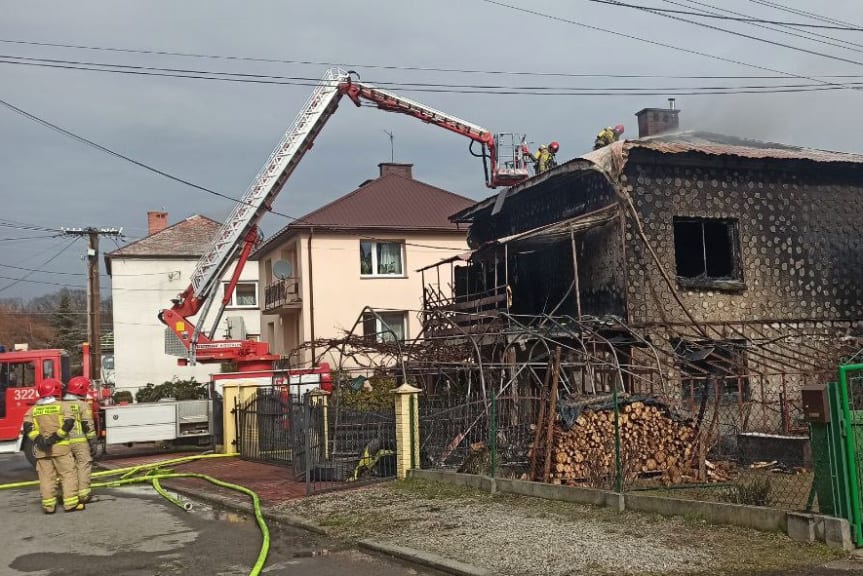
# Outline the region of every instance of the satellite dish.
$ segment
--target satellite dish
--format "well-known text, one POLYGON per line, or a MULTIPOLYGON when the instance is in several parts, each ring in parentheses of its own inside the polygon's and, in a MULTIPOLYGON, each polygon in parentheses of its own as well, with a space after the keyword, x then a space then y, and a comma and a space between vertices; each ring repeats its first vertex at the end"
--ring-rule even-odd
POLYGON ((279 260, 274 263, 272 268, 273 274, 277 279, 284 280, 293 277, 293 268, 292 264, 288 261, 283 260, 279 260))

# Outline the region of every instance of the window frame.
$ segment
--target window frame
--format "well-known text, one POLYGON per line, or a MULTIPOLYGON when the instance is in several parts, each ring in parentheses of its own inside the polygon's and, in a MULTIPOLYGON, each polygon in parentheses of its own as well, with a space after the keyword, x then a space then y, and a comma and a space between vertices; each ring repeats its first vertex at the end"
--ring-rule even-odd
POLYGON ((404 240, 386 240, 378 239, 374 240, 364 239, 360 239, 360 278, 407 278, 406 265, 406 249, 404 240), (399 244, 400 254, 401 273, 377 273, 378 265, 377 248, 378 244, 399 244), (372 272, 368 273, 363 272, 363 244, 369 244, 370 248, 371 268, 372 272))
MULTIPOLYGON (((254 280, 248 281, 239 281, 231 295, 231 301, 226 305, 225 309, 243 309, 250 310, 259 308, 259 282, 254 280), (237 304, 238 288, 242 285, 252 285, 254 288, 255 302, 253 305, 243 304, 237 304)), ((229 285, 229 282, 223 282, 223 296, 229 285)))
MULTIPOLYGON (((363 338, 367 340, 372 340, 377 343, 392 342, 404 342, 408 337, 408 315, 407 311, 390 310, 384 311, 375 311, 375 314, 369 313, 364 313, 362 318, 363 334, 363 338), (401 324, 402 338, 398 340, 394 338, 390 339, 386 339, 392 337, 392 333, 383 328, 383 323, 386 322, 386 316, 394 317, 395 315, 399 315, 401 324), (374 323, 374 332, 371 333, 367 331, 367 327, 373 321, 374 323)), ((386 324, 390 329, 394 328, 390 322, 386 324)))
POLYGON ((735 218, 718 218, 695 216, 679 216, 675 215, 672 219, 672 242, 674 253, 675 274, 679 286, 684 288, 731 291, 740 291, 746 288, 743 276, 742 252, 740 248, 740 233, 739 220, 735 218), (678 224, 691 224, 698 223, 701 229, 701 240, 703 272, 697 276, 681 276, 679 271, 680 265, 680 258, 678 252, 678 241, 677 230, 678 224), (729 256, 731 267, 731 274, 726 276, 709 276, 708 267, 709 258, 706 252, 705 225, 709 223, 725 225, 729 236, 729 256))

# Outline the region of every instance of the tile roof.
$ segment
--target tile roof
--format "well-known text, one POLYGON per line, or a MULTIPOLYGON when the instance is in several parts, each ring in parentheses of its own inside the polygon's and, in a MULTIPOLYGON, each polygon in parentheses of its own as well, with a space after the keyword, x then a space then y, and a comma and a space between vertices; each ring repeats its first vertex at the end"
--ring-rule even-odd
POLYGON ((206 251, 222 224, 202 215, 193 215, 160 231, 122 247, 105 255, 106 258, 124 257, 186 257, 199 258, 206 251))
POLYGON ((330 230, 377 230, 465 232, 465 228, 450 221, 449 216, 474 204, 473 200, 419 181, 396 174, 387 174, 376 179, 368 181, 352 192, 298 219, 281 230, 264 244, 258 251, 266 250, 271 243, 294 230, 303 230, 312 227, 330 230))

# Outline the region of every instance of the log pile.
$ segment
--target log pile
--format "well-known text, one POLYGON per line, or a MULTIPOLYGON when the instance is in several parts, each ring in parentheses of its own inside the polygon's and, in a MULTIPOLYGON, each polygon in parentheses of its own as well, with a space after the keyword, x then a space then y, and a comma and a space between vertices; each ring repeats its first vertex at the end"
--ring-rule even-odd
MULTIPOLYGON (((685 480, 690 474, 696 452, 694 446, 697 435, 694 424, 672 420, 662 408, 635 401, 620 407, 619 416, 621 458, 624 481, 630 482, 641 476, 661 477, 663 484, 677 484, 685 480)), ((616 476, 614 409, 593 410, 585 409, 568 431, 556 424, 554 431, 550 482, 557 484, 584 485, 608 487, 608 479, 616 476)))

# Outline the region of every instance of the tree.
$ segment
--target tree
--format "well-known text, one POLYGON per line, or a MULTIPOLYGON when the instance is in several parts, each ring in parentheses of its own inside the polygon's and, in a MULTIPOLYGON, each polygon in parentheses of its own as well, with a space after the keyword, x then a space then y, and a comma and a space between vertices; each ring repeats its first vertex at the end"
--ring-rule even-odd
POLYGON ((52 317, 52 324, 55 330, 53 345, 55 347, 65 349, 71 353, 76 351, 81 342, 80 331, 78 324, 77 316, 72 306, 72 300, 69 294, 64 292, 60 295, 60 299, 52 317))

